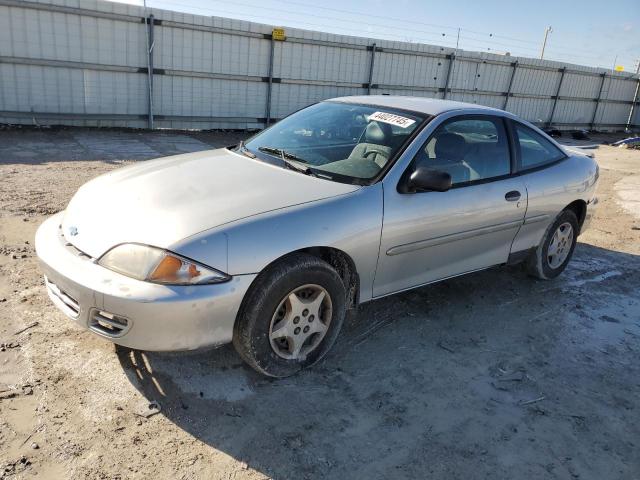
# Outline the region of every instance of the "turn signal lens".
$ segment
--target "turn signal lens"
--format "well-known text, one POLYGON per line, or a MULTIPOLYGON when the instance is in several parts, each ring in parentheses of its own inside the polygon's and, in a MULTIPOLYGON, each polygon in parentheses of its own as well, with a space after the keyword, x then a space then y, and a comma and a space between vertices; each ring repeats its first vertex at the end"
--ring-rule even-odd
POLYGON ((165 256, 149 276, 149 280, 175 280, 178 278, 178 274, 182 266, 182 261, 175 257, 171 256, 165 256))
POLYGON ((150 281, 166 283, 198 283, 202 274, 201 270, 195 264, 172 255, 168 253, 148 277, 150 281))
POLYGON ((217 283, 227 281, 230 277, 214 269, 207 267, 168 251, 153 247, 137 244, 124 244, 115 247, 103 255, 98 262, 101 266, 137 279, 157 283, 179 285, 217 283))

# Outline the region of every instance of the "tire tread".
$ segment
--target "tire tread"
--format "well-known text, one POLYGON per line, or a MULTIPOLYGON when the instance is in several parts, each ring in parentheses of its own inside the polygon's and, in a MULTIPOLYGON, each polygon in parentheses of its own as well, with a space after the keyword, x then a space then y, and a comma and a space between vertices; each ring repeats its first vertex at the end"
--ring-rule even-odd
POLYGON ((321 259, 312 255, 304 253, 294 253, 283 258, 265 269, 254 281, 243 301, 240 308, 234 325, 233 344, 237 352, 246 363, 261 374, 273 377, 283 377, 291 375, 304 368, 320 360, 332 346, 343 323, 346 311, 346 290, 340 276, 333 267, 321 259), (255 348, 254 337, 258 327, 257 322, 265 317, 260 316, 259 308, 270 301, 269 297, 279 284, 300 273, 327 275, 339 288, 341 299, 333 299, 334 307, 332 323, 329 331, 319 346, 320 354, 314 359, 308 359, 302 362, 296 363, 291 362, 285 366, 272 362, 267 358, 262 358, 255 348))
POLYGON ((528 274, 542 280, 550 280, 558 276, 564 271, 572 256, 577 242, 578 226, 578 220, 573 210, 565 209, 556 218, 547 228, 542 238, 541 242, 535 249, 525 264, 528 274), (544 255, 546 251, 552 235, 559 225, 567 221, 571 223, 574 230, 573 244, 567 257, 561 266, 554 270, 544 264, 545 260, 544 255))

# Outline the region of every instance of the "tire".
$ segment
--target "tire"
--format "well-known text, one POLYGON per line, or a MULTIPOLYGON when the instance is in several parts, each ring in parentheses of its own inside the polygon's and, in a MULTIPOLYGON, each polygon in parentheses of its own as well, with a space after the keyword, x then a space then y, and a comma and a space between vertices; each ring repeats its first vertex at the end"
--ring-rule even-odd
POLYGON ((570 210, 565 210, 560 213, 556 219, 547 229, 541 243, 530 256, 526 265, 529 274, 540 279, 547 280, 555 278, 563 272, 572 257, 575 247, 579 230, 579 224, 576 216, 574 212, 570 210), (563 232, 566 236, 568 231, 567 225, 571 227, 571 232, 570 239, 564 237, 564 242, 556 240, 554 244, 554 237, 562 238, 563 232), (553 251, 562 253, 559 255, 552 255, 553 251), (552 243, 560 248, 555 249, 552 245, 552 243), (560 230, 564 227, 564 231, 560 230))
POLYGON ((280 378, 292 375, 322 359, 334 344, 344 321, 346 312, 346 289, 340 276, 332 266, 320 259, 309 254, 297 253, 285 257, 258 275, 242 303, 234 326, 233 343, 236 350, 246 363, 260 373, 268 376, 280 378), (274 338, 283 331, 282 337, 274 338))

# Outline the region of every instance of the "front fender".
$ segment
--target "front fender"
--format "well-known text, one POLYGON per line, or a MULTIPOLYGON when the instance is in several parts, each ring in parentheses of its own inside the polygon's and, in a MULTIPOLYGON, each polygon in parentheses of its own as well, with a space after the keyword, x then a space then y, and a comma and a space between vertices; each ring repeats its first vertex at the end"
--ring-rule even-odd
POLYGON ((220 250, 225 242, 227 255, 225 272, 231 275, 253 274, 261 272, 266 266, 286 254, 305 248, 323 246, 339 249, 351 257, 360 277, 360 301, 366 301, 371 298, 373 281, 378 258, 383 212, 382 184, 378 183, 347 194, 268 212, 239 220, 192 236, 171 248, 178 253, 216 268, 220 263, 220 250))

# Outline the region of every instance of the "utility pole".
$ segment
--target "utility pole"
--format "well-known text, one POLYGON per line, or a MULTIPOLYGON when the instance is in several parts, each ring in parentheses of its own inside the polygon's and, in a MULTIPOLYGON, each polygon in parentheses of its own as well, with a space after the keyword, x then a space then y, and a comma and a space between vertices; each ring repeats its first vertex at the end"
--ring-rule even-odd
POLYGON ((544 37, 541 50, 540 59, 544 59, 544 54, 548 38, 549 33, 552 33, 553 31, 551 26, 548 26, 545 30, 544 37))

